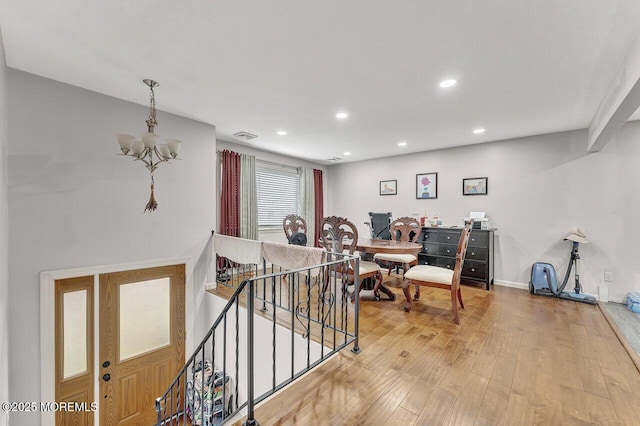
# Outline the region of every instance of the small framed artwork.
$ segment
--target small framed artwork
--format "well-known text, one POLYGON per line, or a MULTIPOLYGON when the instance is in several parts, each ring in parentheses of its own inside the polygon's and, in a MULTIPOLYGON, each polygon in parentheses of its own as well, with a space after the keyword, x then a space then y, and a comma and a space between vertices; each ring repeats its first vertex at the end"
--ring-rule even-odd
POLYGON ((487 195, 488 191, 488 177, 480 177, 478 178, 464 178, 462 182, 463 182, 463 195, 487 195))
POLYGON ((437 177, 438 173, 424 173, 416 175, 416 199, 437 199, 437 177))
POLYGON ((383 181, 380 181, 379 187, 380 195, 397 195, 397 180, 387 180, 383 181))

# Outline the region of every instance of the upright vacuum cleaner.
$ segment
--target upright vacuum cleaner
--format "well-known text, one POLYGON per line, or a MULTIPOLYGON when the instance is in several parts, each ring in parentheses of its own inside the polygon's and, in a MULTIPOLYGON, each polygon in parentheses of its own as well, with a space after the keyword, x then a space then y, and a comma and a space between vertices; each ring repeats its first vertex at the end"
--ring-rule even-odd
POLYGON ((579 279, 579 274, 578 261, 580 257, 578 249, 580 243, 589 243, 585 236, 579 229, 575 229, 571 234, 564 238, 564 240, 572 241, 572 248, 570 260, 562 283, 558 288, 554 266, 548 263, 538 262, 534 263, 532 267, 531 278, 529 285, 530 293, 539 295, 592 304, 597 304, 596 299, 592 296, 581 293, 582 289, 579 279), (571 270, 575 265, 575 286, 573 292, 565 291, 564 290, 568 282, 571 270))

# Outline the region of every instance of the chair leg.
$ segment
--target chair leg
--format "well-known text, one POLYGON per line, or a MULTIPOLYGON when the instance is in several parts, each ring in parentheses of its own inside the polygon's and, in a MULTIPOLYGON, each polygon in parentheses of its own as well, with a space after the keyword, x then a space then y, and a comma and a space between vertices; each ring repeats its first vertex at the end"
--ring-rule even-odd
POLYGON ((456 298, 456 293, 455 291, 451 291, 451 298, 453 311, 454 317, 456 324, 459 324, 458 305, 456 298))
POLYGON ((388 272, 388 276, 390 276, 393 266, 392 262, 390 265, 389 263, 388 272))
POLYGON ((461 293, 461 289, 459 287, 457 290, 457 294, 458 300, 460 304, 461 308, 465 309, 464 308, 464 306, 461 293))
POLYGON ((374 293, 374 297, 376 301, 379 301, 380 299, 379 289, 382 282, 382 279, 378 280, 378 276, 376 275, 373 277, 374 281, 374 285, 373 289, 374 293))
POLYGON ((412 307, 411 298, 409 288, 410 282, 405 279, 404 281, 403 279, 403 292, 405 296, 406 300, 404 307, 405 312, 410 312, 410 311, 412 307))
POLYGON ((420 286, 416 284, 415 287, 415 294, 413 299, 414 301, 418 301, 420 297, 420 286))

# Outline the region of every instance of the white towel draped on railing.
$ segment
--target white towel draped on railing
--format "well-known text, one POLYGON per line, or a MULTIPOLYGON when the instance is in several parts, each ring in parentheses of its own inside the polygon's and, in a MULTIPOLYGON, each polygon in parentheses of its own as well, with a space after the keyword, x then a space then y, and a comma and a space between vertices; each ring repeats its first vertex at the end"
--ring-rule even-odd
POLYGON ((252 264, 261 265, 263 256, 262 247, 262 242, 217 234, 214 234, 214 252, 219 256, 225 257, 234 262, 241 264, 252 264))
POLYGON ((321 264, 323 261, 324 249, 287 244, 268 242, 263 242, 263 246, 264 256, 267 261, 275 265, 283 267, 286 269, 292 269, 307 268, 321 264))

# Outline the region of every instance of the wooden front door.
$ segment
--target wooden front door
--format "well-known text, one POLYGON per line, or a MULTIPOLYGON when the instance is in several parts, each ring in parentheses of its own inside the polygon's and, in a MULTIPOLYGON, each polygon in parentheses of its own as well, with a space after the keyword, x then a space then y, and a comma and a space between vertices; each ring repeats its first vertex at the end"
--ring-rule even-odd
POLYGON ((155 399, 163 394, 184 362, 185 316, 185 290, 184 265, 169 266, 105 274, 100 276, 100 334, 98 379, 100 383, 100 426, 123 425, 141 425, 148 426, 156 422, 155 399))
POLYGON ((93 426, 94 422, 95 401, 94 394, 94 359, 93 355, 94 341, 94 319, 93 276, 55 280, 55 401, 75 404, 72 410, 57 410, 55 416, 57 425, 93 426))

